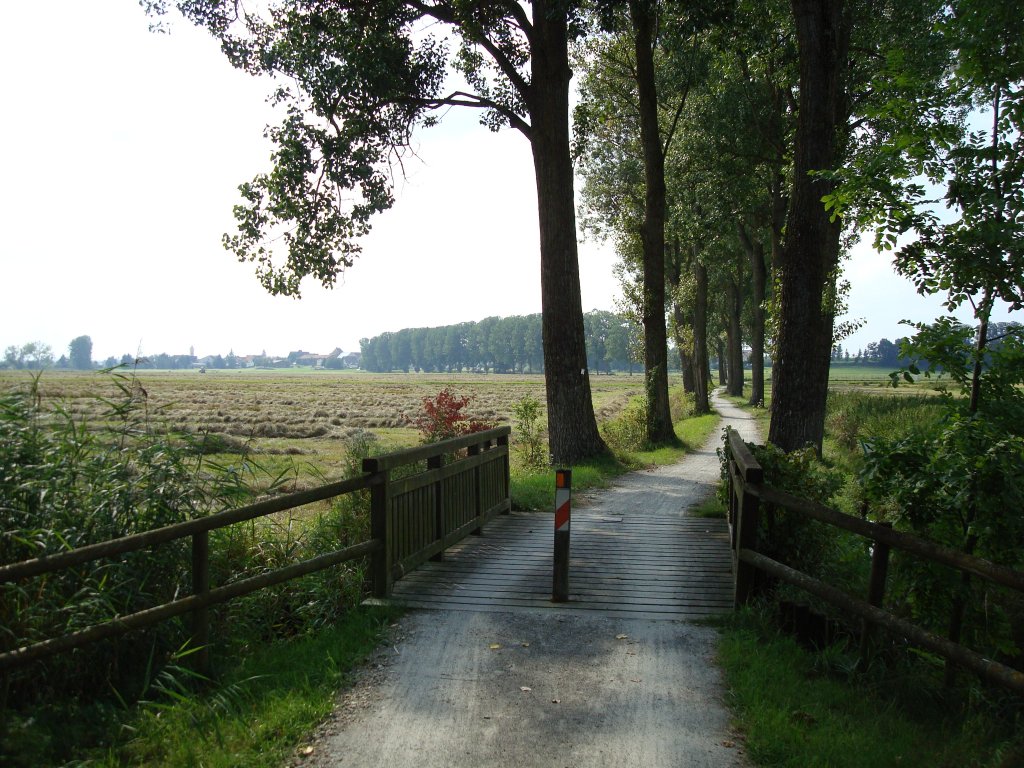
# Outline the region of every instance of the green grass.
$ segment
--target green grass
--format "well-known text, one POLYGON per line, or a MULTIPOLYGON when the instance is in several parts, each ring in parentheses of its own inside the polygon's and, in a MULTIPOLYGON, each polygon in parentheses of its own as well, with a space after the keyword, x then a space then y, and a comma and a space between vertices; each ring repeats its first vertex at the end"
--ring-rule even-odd
MULTIPOLYGON (((607 487, 614 478, 627 472, 647 467, 672 464, 678 462, 689 452, 701 446, 714 431, 720 421, 716 413, 704 416, 685 418, 675 423, 675 430, 680 442, 673 446, 660 446, 649 450, 619 453, 602 459, 574 466, 572 480, 574 492, 607 487)), ((518 468, 512 473, 510 493, 513 509, 548 511, 554 508, 554 470, 529 470, 518 468)))
POLYGON ((832 650, 814 653, 804 650, 792 639, 771 628, 770 623, 749 610, 725 618, 717 657, 725 675, 729 702, 744 737, 747 754, 756 765, 778 768, 862 768, 866 766, 966 766, 1001 768, 1021 765, 1024 758, 1024 739, 1011 721, 992 717, 990 704, 947 699, 926 687, 913 675, 884 677, 851 675, 854 660, 832 650))
POLYGON ((716 494, 710 497, 705 501, 689 510, 690 516, 702 518, 725 518, 727 510, 725 505, 721 499, 716 494))

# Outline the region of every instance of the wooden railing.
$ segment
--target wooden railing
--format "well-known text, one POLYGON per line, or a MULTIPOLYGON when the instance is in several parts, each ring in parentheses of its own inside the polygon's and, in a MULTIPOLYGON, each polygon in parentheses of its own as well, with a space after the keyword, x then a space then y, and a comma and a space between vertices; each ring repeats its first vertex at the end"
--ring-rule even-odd
POLYGON ((970 649, 887 612, 881 608, 884 596, 889 550, 899 549, 929 561, 957 569, 996 584, 1024 592, 1024 573, 958 551, 892 528, 848 515, 820 504, 785 493, 764 484, 762 469, 738 434, 729 428, 726 441, 729 493, 729 516, 735 581, 734 603, 737 608, 748 602, 755 593, 759 571, 816 595, 864 621, 866 628, 875 624, 920 647, 936 653, 990 681, 1024 694, 1024 673, 983 656, 970 649), (800 515, 872 539, 872 562, 866 601, 855 598, 836 588, 758 552, 759 521, 762 503, 800 515))
POLYGON ((430 557, 440 557, 445 548, 480 528, 497 514, 510 511, 508 440, 510 427, 503 427, 467 436, 364 460, 364 475, 297 493, 286 495, 228 511, 44 557, 0 566, 0 584, 18 581, 190 537, 192 594, 90 627, 0 654, 0 672, 46 657, 152 625, 177 616, 191 613, 193 642, 199 668, 208 667, 209 607, 280 583, 369 555, 375 597, 388 598, 394 581, 430 557), (371 540, 221 586, 209 584, 209 531, 367 489, 371 492, 371 540), (412 473, 405 467, 426 461, 427 470, 412 473), (402 468, 403 478, 393 477, 402 468))
POLYGON ((426 460, 427 471, 375 485, 371 492, 371 531, 373 538, 387 544, 373 556, 372 567, 374 597, 390 597, 393 583, 427 559, 442 557, 445 549, 469 534, 479 532, 483 525, 497 515, 510 512, 508 438, 511 428, 503 427, 450 440, 364 460, 363 469, 370 475, 388 478, 397 468, 426 460), (445 465, 445 456, 463 448, 468 455, 445 465))

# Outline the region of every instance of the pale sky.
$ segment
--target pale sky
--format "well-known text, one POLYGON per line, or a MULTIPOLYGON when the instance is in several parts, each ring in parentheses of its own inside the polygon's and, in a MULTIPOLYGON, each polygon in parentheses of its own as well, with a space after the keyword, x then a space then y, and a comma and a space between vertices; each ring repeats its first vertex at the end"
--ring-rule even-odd
MULTIPOLYGON (((251 265, 238 263, 221 245, 221 233, 233 230, 237 185, 269 167, 269 145, 262 136, 264 126, 277 120, 264 102, 268 86, 230 68, 212 37, 173 16, 170 36, 149 33, 147 17, 133 0, 50 0, 44 3, 8 3, 0 13, 0 65, 4 88, 0 126, 0 346, 43 340, 59 358, 76 335, 90 335, 95 360, 126 353, 215 354, 285 354, 293 349, 358 351, 358 339, 405 327, 432 326, 540 311, 539 262, 535 191, 529 147, 518 131, 491 133, 476 123, 477 115, 452 112, 440 127, 419 133, 418 158, 406 163, 408 178, 397 187, 395 208, 379 216, 358 260, 332 291, 308 281, 301 300, 268 296, 257 282, 251 265)), ((849 265, 851 317, 868 317, 868 325, 843 345, 855 349, 880 338, 904 335, 899 319, 930 320, 940 313, 939 301, 919 298, 909 283, 893 274, 889 259, 862 248, 849 265)), ((580 258, 583 308, 612 310, 619 290, 612 274, 612 247, 582 240, 580 258)))

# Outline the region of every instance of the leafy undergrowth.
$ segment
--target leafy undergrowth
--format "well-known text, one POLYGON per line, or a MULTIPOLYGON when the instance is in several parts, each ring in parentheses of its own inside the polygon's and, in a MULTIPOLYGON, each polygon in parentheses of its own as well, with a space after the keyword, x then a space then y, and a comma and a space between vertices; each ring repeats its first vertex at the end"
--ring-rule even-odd
POLYGON ((972 766, 976 768, 1007 768, 1024 764, 1024 734, 1020 701, 1015 705, 1003 695, 975 687, 968 694, 944 692, 936 678, 906 665, 898 670, 855 672, 856 657, 831 647, 823 651, 808 651, 756 612, 747 609, 723 620, 718 654, 734 716, 745 737, 747 754, 756 765, 799 768, 861 768, 865 766, 972 766))
POLYGON ((340 686, 344 685, 353 669, 376 647, 388 626, 398 615, 394 608, 355 608, 334 625, 308 634, 254 648, 236 664, 223 669, 215 685, 196 690, 196 676, 181 667, 166 667, 150 699, 129 710, 106 703, 66 703, 33 713, 32 719, 9 718, 4 728, 0 762, 12 768, 23 766, 72 765, 111 768, 132 765, 157 765, 169 768, 200 766, 207 768, 281 766, 313 727, 329 713, 340 686))

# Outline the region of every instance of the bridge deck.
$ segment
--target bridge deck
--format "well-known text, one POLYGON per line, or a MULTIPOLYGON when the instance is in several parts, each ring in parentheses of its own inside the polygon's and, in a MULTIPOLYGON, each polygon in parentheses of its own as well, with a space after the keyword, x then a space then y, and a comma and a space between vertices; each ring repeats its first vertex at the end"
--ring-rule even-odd
POLYGON ((670 620, 691 619, 732 609, 732 576, 727 524, 724 520, 697 518, 678 513, 620 513, 582 508, 572 510, 569 603, 552 603, 553 515, 540 513, 513 513, 489 523, 481 536, 471 536, 446 551, 443 562, 428 562, 396 583, 393 598, 411 607, 474 611, 540 611, 567 610, 630 618, 670 620))

